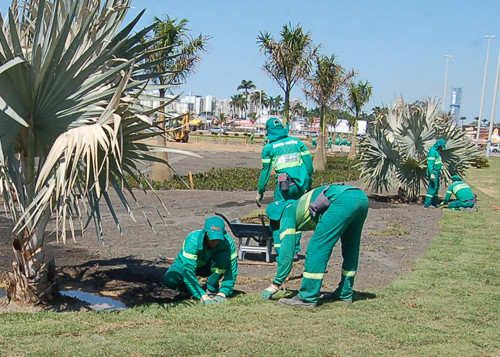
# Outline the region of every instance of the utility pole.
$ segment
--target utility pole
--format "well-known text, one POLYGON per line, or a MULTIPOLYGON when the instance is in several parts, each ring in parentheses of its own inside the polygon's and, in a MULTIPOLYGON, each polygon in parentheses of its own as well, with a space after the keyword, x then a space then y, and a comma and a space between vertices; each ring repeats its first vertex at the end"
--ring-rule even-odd
POLYGON ((449 64, 449 59, 453 56, 451 55, 444 55, 444 56, 446 59, 446 65, 445 78, 444 87, 443 102, 442 107, 443 113, 445 110, 446 95, 447 89, 447 83, 449 64))
POLYGON ((489 56, 491 39, 495 38, 495 36, 493 35, 485 35, 484 37, 488 39, 488 43, 487 50, 485 67, 484 74, 482 90, 481 101, 480 105, 479 118, 477 128, 476 143, 476 147, 480 146, 479 145, 480 132, 482 115, 483 111, 483 107, 485 90, 487 74, 489 56))
POLYGON ((493 100, 493 104, 491 117, 488 136, 487 146, 486 153, 486 157, 490 157, 491 144, 491 140, 495 116, 496 102, 497 98, 498 88, 500 73, 500 50, 499 52, 499 56, 498 61, 496 78, 495 85, 493 100))

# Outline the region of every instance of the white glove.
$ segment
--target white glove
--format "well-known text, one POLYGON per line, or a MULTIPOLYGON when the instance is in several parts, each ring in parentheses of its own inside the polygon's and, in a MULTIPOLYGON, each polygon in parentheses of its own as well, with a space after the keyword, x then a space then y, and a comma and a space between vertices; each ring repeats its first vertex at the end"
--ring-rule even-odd
POLYGON ((257 202, 261 202, 263 200, 264 194, 265 193, 257 193, 256 200, 257 202))
POLYGON ((431 174, 430 176, 431 180, 435 180, 436 176, 435 174, 431 174))

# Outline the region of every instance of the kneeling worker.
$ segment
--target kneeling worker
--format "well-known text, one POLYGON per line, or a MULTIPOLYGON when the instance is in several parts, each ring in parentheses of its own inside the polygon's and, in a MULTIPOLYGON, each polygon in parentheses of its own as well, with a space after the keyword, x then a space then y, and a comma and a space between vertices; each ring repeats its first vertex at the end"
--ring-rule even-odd
POLYGON ((274 202, 267 206, 266 213, 271 222, 271 228, 278 230, 281 240, 281 249, 278 259, 277 272, 272 284, 262 292, 261 299, 268 299, 276 293, 287 277, 292 269, 295 246, 295 231, 302 231, 315 230, 306 250, 305 267, 301 288, 298 295, 290 299, 280 299, 280 303, 284 305, 311 308, 316 307, 320 295, 320 291, 324 275, 334 246, 340 238, 343 259, 340 283, 335 291, 323 298, 352 302, 354 278, 358 267, 359 253, 362 228, 368 212, 369 204, 366 194, 356 187, 340 185, 330 185, 317 188, 302 196, 299 200, 274 202))
POLYGON ((226 297, 232 294, 238 272, 236 249, 232 238, 226 233, 224 220, 215 216, 207 219, 203 229, 191 232, 186 238, 180 251, 173 264, 164 275, 164 283, 168 288, 176 290, 187 290, 204 304, 220 303, 226 301, 226 297), (196 276, 207 276, 207 292, 203 290, 196 276), (218 282, 222 279, 220 287, 218 282))
POLYGON ((469 185, 464 181, 457 175, 451 177, 453 183, 448 187, 444 200, 440 205, 444 205, 448 204, 447 208, 455 210, 468 209, 477 211, 477 207, 475 204, 475 197, 472 192, 469 185), (449 202, 452 194, 456 195, 456 200, 449 202))

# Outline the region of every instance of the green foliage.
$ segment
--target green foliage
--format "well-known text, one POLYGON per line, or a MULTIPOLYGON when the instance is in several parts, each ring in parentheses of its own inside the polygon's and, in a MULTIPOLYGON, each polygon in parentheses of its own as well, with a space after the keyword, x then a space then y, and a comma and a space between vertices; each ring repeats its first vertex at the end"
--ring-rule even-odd
MULTIPOLYGON (((257 189, 260 169, 256 168, 232 168, 220 169, 212 168, 208 172, 193 174, 194 188, 202 190, 227 191, 252 191, 257 189)), ((348 160, 346 156, 338 156, 334 157, 328 157, 327 166, 327 170, 313 173, 313 187, 317 187, 333 183, 339 183, 347 181, 355 180, 359 178, 359 171, 356 161, 348 160)), ((152 181, 151 186, 155 189, 190 189, 188 176, 181 177, 174 175, 171 181, 157 182, 152 181)), ((138 187, 147 188, 150 186, 144 179, 140 185, 129 177, 126 182, 132 187, 138 187)), ((266 190, 271 191, 275 189, 275 175, 271 175, 266 190)))
POLYGON ((452 125, 450 116, 437 110, 438 103, 431 98, 426 101, 407 104, 401 100, 394 109, 388 108, 380 112, 375 123, 369 126, 367 137, 360 142, 360 164, 361 176, 364 180, 364 186, 378 192, 401 187, 407 194, 410 199, 415 200, 419 197, 421 188, 427 185, 426 164, 427 153, 440 137, 446 140, 446 150, 442 151, 443 166, 441 170, 443 183, 446 184, 454 174, 463 175, 466 169, 472 166, 479 157, 479 153, 475 146, 460 128, 452 125))

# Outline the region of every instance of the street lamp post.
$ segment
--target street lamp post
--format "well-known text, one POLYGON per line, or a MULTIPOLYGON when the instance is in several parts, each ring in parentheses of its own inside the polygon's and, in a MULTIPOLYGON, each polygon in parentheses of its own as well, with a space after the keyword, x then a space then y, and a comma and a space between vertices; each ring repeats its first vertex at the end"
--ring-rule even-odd
POLYGON ((446 59, 446 68, 445 75, 444 90, 443 99, 442 110, 445 111, 446 92, 447 90, 447 82, 449 63, 449 59, 453 56, 451 55, 444 55, 444 56, 446 59))
POLYGON ((500 50, 499 52, 499 56, 498 61, 496 78, 494 91, 493 102, 492 112, 490 122, 488 137, 486 153, 486 157, 490 157, 491 144, 491 140, 495 115, 496 104, 498 88, 500 73, 500 50))
POLYGON ((480 146, 479 145, 480 132, 482 115, 483 109, 484 98, 486 82, 488 65, 491 38, 492 39, 496 37, 493 35, 485 35, 484 37, 488 39, 488 43, 487 50, 485 67, 484 74, 483 82, 481 99, 479 115, 476 138, 476 147, 480 146))

